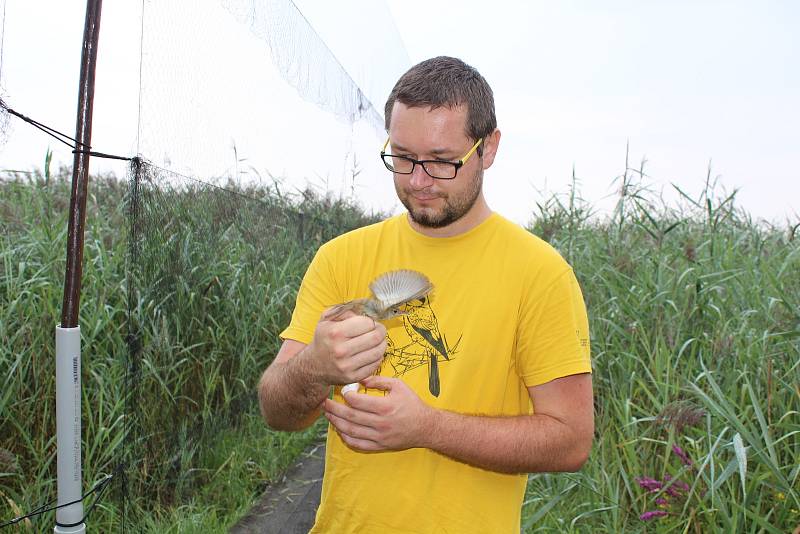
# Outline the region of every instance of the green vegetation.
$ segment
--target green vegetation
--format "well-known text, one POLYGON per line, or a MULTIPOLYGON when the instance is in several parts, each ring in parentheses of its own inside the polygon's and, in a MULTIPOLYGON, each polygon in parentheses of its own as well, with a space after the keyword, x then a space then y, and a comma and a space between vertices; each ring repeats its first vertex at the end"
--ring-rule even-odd
MULTIPOLYGON (((531 476, 522 516, 527 532, 788 532, 800 522, 800 230, 757 224, 735 206, 732 197, 717 198, 709 184, 699 197, 684 195, 681 205, 667 206, 626 175, 617 211, 605 219, 593 216, 576 192, 540 204, 530 229, 548 240, 573 264, 589 307, 594 367, 597 436, 591 459, 580 473, 531 476)), ((127 460, 128 471, 126 521, 129 529, 153 532, 223 532, 244 513, 267 484, 281 474, 301 450, 325 431, 321 424, 301 434, 272 433, 260 421, 254 392, 257 379, 278 347, 277 335, 288 321, 301 275, 318 244, 340 232, 371 221, 350 205, 308 193, 293 201, 275 189, 226 186, 236 193, 186 182, 150 167, 134 208, 141 219, 128 240, 127 183, 97 176, 90 185, 81 319, 83 339, 84 477, 86 488, 127 460), (129 340, 137 349, 129 362, 129 340)), ((0 523, 55 497, 54 328, 60 317, 69 188, 65 171, 12 177, 0 183, 0 493, 0 523)), ((91 517, 93 531, 118 531, 122 523, 123 487, 119 476, 91 517)), ((44 532, 53 526, 52 513, 9 530, 44 532)))
POLYGON ((531 230, 546 237, 573 264, 588 303, 593 357, 597 436, 590 460, 579 474, 537 475, 530 478, 523 514, 528 532, 789 532, 800 524, 800 237, 797 225, 783 229, 757 224, 733 205, 734 196, 716 198, 710 182, 696 199, 683 193, 680 206, 668 207, 634 180, 640 173, 623 177, 621 197, 613 216, 600 223, 589 218, 590 207, 574 194, 541 204, 531 230))
MULTIPOLYGON (((254 391, 259 377, 279 347, 278 334, 288 322, 299 282, 312 254, 323 240, 372 220, 350 205, 305 191, 294 201, 274 188, 238 188, 232 193, 147 167, 135 203, 127 203, 128 184, 107 176, 90 180, 80 323, 82 331, 83 455, 85 489, 125 464, 126 485, 119 475, 91 516, 92 528, 100 532, 118 531, 123 524, 151 532, 221 532, 249 509, 255 498, 293 462, 297 455, 325 431, 320 425, 298 434, 273 433, 261 422, 254 391), (129 227, 131 209, 136 209, 136 225, 129 227)), ((55 497, 54 327, 60 319, 69 192, 69 173, 63 169, 55 175, 14 176, 0 183, 0 340, 0 478, 0 524, 55 497)), ((53 512, 26 523, 36 532, 53 527, 53 512)))

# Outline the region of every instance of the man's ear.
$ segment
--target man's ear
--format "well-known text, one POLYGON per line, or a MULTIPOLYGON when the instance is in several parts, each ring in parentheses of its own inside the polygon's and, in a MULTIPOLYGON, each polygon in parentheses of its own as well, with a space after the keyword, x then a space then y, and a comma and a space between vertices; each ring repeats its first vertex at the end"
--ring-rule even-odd
POLYGON ((500 130, 496 128, 494 131, 487 136, 482 144, 483 153, 482 158, 484 170, 488 169, 493 164, 499 145, 501 134, 500 130))

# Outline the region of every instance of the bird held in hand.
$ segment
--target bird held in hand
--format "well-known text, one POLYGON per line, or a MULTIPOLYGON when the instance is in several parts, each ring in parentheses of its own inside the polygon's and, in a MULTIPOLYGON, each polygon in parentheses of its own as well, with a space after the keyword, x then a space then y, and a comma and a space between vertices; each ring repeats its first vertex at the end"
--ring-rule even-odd
MULTIPOLYGON (((335 306, 323 314, 322 320, 335 320, 348 311, 367 316, 375 320, 381 321, 404 315, 406 311, 399 309, 402 305, 416 299, 421 299, 428 295, 433 288, 433 286, 426 276, 416 271, 410 270, 397 270, 385 273, 377 277, 369 286, 372 297, 353 300, 335 306)), ((346 392, 358 391, 359 387, 358 383, 344 385, 341 391, 343 396, 346 392)))
POLYGON ((369 286, 372 297, 353 300, 335 306, 323 314, 323 320, 335 320, 347 311, 351 311, 359 315, 364 315, 381 321, 404 315, 404 311, 400 309, 401 305, 416 299, 422 299, 434 288, 426 276, 416 271, 410 270, 397 270, 385 273, 377 277, 369 286))

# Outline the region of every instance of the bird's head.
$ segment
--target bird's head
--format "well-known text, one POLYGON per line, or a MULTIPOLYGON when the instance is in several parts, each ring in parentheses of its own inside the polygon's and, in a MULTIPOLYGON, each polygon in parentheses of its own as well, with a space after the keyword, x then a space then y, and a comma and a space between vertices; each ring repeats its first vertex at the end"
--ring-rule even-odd
POLYGON ((407 312, 398 306, 390 307, 385 310, 384 314, 386 320, 406 315, 407 312))

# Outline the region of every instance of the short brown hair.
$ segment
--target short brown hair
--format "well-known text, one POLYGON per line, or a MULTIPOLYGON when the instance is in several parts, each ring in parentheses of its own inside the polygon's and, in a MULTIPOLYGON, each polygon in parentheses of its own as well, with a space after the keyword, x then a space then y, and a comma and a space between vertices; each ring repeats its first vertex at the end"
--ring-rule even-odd
POLYGON ((467 105, 467 114, 466 135, 474 140, 485 137, 494 131, 497 125, 496 120, 493 93, 487 82, 477 70, 459 59, 445 56, 440 56, 423 61, 410 68, 396 83, 387 100, 385 107, 385 129, 389 130, 394 103, 398 101, 410 107, 429 106, 434 109, 443 106, 452 107, 467 105))

